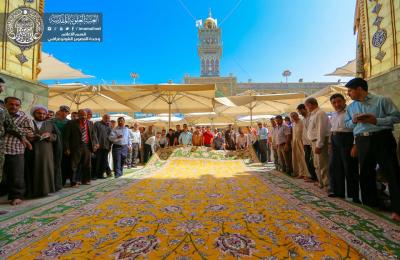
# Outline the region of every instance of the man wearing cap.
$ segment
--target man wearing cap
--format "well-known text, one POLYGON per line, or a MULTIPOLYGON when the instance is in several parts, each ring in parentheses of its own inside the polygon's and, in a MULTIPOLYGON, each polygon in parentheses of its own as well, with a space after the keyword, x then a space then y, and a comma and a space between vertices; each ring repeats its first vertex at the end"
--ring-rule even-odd
MULTIPOLYGON (((57 111, 55 117, 52 121, 56 127, 59 133, 60 138, 58 138, 58 141, 63 145, 63 141, 65 133, 65 128, 67 125, 69 121, 67 117, 70 113, 70 108, 67 106, 63 105, 59 107, 59 111, 57 111)), ((58 158, 61 158, 61 163, 62 185, 64 186, 66 182, 67 178, 71 180, 71 174, 72 172, 71 167, 70 156, 63 152, 63 146, 58 148, 62 150, 56 153, 60 154, 59 155, 58 158)))
POLYGON ((67 106, 63 105, 59 107, 59 111, 56 112, 56 115, 54 119, 52 120, 53 122, 56 126, 58 130, 62 133, 64 132, 65 127, 67 124, 69 120, 68 121, 67 117, 70 113, 70 108, 67 106))
POLYGON ((354 102, 348 106, 345 117, 345 126, 353 129, 356 145, 352 152, 353 155, 358 154, 360 169, 360 182, 362 202, 367 205, 374 207, 378 206, 378 195, 376 183, 376 167, 378 164, 388 183, 392 209, 392 219, 396 221, 400 221, 400 183, 399 174, 400 170, 396 150, 396 141, 393 135, 393 125, 400 122, 400 112, 389 97, 375 95, 368 92, 368 85, 366 81, 360 78, 355 78, 347 82, 348 94, 354 102))

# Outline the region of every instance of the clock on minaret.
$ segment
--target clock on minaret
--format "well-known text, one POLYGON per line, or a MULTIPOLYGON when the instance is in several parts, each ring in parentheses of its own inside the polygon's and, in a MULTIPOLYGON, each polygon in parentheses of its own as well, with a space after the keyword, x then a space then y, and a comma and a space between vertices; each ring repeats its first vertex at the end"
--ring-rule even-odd
POLYGON ((200 60, 201 75, 202 77, 213 76, 220 76, 220 60, 222 53, 221 30, 218 26, 217 19, 212 18, 211 12, 210 10, 209 17, 204 21, 204 25, 201 20, 197 21, 198 33, 198 52, 200 60))

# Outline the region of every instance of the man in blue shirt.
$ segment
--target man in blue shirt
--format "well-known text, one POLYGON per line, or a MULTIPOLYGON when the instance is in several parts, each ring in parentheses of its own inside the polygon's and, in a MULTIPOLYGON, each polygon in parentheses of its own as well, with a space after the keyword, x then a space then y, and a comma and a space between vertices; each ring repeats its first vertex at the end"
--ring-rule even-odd
POLYGON ((389 189, 392 208, 392 219, 396 221, 400 221, 400 169, 396 152, 396 141, 393 135, 393 125, 400 122, 400 112, 389 97, 374 95, 368 92, 368 85, 366 81, 360 78, 355 78, 347 83, 348 94, 354 102, 348 106, 345 117, 345 127, 353 129, 356 147, 352 151, 353 156, 358 153, 360 167, 360 181, 362 200, 364 204, 374 207, 378 206, 378 194, 376 184, 376 165, 378 164, 389 184, 389 189))
POLYGON ((123 167, 128 154, 128 150, 132 149, 131 148, 131 144, 130 131, 125 125, 125 119, 122 117, 117 118, 118 126, 112 130, 110 134, 109 139, 113 144, 112 148, 113 162, 115 175, 115 179, 121 177, 123 173, 123 167))
POLYGON ((178 140, 180 145, 189 146, 187 145, 192 145, 192 133, 188 131, 188 128, 186 124, 184 124, 183 127, 183 131, 180 135, 178 140))

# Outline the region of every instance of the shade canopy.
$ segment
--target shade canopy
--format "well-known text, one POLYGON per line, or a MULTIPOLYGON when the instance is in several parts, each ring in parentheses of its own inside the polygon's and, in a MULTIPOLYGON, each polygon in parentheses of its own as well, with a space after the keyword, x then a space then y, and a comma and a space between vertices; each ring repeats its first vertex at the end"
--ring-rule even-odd
POLYGON ((215 93, 215 85, 213 84, 202 85, 184 84, 159 84, 157 85, 125 85, 113 86, 108 85, 103 87, 103 88, 109 96, 130 107, 137 112, 161 114, 159 113, 180 113, 203 112, 209 112, 213 111, 213 100, 215 93))
POLYGON ((171 116, 171 122, 169 122, 169 116, 167 115, 161 114, 159 115, 145 118, 135 119, 136 122, 143 126, 149 126, 151 125, 157 128, 159 128, 159 130, 167 128, 169 125, 170 124, 183 124, 184 122, 182 118, 181 117, 171 116))
POLYGON ((255 115, 251 118, 250 116, 246 116, 238 118, 238 121, 243 122, 250 122, 252 120, 265 122, 276 116, 274 115, 255 115))
MULTIPOLYGON (((154 113, 158 114, 163 113, 168 113, 170 118, 172 113, 213 112, 213 100, 215 96, 215 84, 158 84, 156 85, 137 85, 115 86, 104 86, 106 95, 129 107, 137 112, 150 113, 154 113)), ((171 120, 169 120, 169 125, 170 127, 171 120)))
MULTIPOLYGON (((154 117, 149 117, 137 119, 134 120, 140 123, 150 124, 155 123, 168 123, 169 119, 169 117, 167 116, 152 116, 154 117)), ((171 116, 171 122, 181 122, 183 119, 179 117, 171 116)))
POLYGON ((87 78, 91 78, 94 76, 84 74, 80 70, 72 68, 68 63, 65 63, 57 59, 48 53, 42 52, 41 55, 41 63, 39 64, 41 71, 38 76, 38 80, 57 80, 70 79, 87 78))
POLYGON ((250 124, 252 124, 253 118, 252 120, 253 115, 277 114, 281 114, 287 112, 287 108, 295 104, 296 105, 304 100, 306 94, 300 93, 289 93, 285 94, 257 95, 247 95, 226 97, 220 98, 216 98, 216 102, 215 111, 220 114, 229 115, 243 116, 250 115, 250 124))
POLYGON ((348 77, 355 77, 356 75, 356 60, 351 60, 353 61, 350 61, 345 65, 341 67, 335 68, 337 69, 333 72, 325 75, 325 76, 329 76, 348 77))
MULTIPOLYGON (((133 117, 132 117, 128 115, 124 114, 120 113, 122 114, 110 114, 110 120, 115 120, 116 122, 118 118, 123 117, 125 120, 125 122, 129 123, 133 121, 134 120, 133 117)), ((102 117, 95 117, 97 118, 92 118, 92 121, 101 121, 102 119, 102 117)))
POLYGON ((186 114, 184 119, 188 124, 193 125, 208 125, 212 126, 217 125, 223 125, 234 124, 236 121, 236 117, 231 115, 232 116, 219 114, 212 112, 210 113, 196 113, 186 114))
POLYGON ((121 104, 115 100, 103 93, 101 86, 90 86, 79 83, 74 83, 70 84, 65 84, 49 85, 49 109, 56 110, 62 105, 66 105, 70 107, 72 112, 82 108, 90 108, 94 112, 102 113, 113 112, 135 112, 129 107, 121 104))

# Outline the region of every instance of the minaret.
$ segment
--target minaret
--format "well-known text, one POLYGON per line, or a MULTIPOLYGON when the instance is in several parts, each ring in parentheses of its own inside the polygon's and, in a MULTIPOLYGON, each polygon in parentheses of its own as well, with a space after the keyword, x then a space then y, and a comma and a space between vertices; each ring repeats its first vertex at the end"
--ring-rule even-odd
POLYGON ((200 59, 201 77, 215 76, 218 77, 220 73, 220 62, 222 51, 221 31, 217 23, 217 19, 212 18, 211 8, 209 12, 209 17, 205 20, 203 25, 201 20, 197 22, 198 32, 198 37, 199 41, 198 44, 198 54, 200 59))

